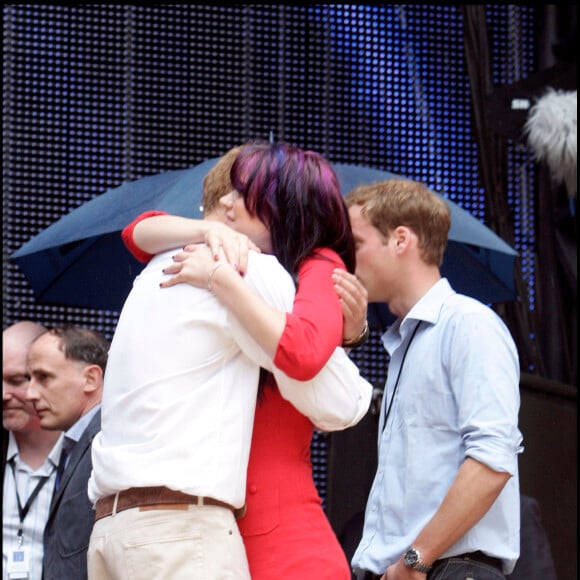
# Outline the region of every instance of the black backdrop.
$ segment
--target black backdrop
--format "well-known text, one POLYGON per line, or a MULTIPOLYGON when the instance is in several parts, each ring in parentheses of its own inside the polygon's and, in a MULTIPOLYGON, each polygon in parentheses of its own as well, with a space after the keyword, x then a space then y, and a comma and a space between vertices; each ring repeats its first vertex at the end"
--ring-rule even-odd
MULTIPOLYGON (((464 49, 464 17, 457 5, 185 5, 94 4, 73 6, 42 4, 4 4, 3 103, 3 326, 28 317, 50 326, 66 321, 95 328, 111 338, 119 313, 37 303, 24 277, 7 257, 27 240, 78 205, 123 182, 167 170, 192 166, 248 139, 269 136, 321 151, 332 161, 367 165, 421 180, 485 221, 487 201, 480 176, 477 140, 473 128, 472 93, 464 49)), ((521 308, 535 310, 536 259, 535 255, 536 175, 531 151, 516 139, 507 142, 509 171, 501 194, 509 210, 514 238, 509 240, 520 253, 516 271, 522 282, 521 308)), ((535 46, 538 15, 530 5, 487 5, 483 14, 488 27, 493 81, 498 84, 513 83, 533 72, 537 66, 535 46)), ((338 472, 328 465, 329 437, 318 434, 312 448, 315 476, 323 499, 330 502, 344 482, 345 464, 357 469, 355 455, 346 456, 338 472)), ((354 356, 364 373, 381 390, 389 364, 378 340, 383 328, 377 324, 368 345, 354 356)), ((360 508, 373 459, 370 447, 359 457, 364 463, 349 507, 326 505, 339 534, 346 517, 360 508)), ((373 419, 368 415, 362 439, 372 445, 373 419)), ((528 333, 519 348, 533 351, 534 333, 528 333)), ((531 362, 525 370, 535 373, 534 360, 526 356, 531 362)))

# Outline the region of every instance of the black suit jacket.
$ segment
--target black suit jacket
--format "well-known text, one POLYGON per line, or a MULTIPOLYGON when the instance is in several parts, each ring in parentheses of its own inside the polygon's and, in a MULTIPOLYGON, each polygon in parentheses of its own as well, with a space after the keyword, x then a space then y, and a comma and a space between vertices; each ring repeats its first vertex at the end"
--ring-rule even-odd
POLYGON ((87 552, 94 521, 95 513, 87 496, 87 486, 92 468, 91 450, 92 440, 101 429, 101 415, 99 410, 89 424, 78 442, 73 448, 58 491, 54 494, 44 535, 44 551, 43 580, 82 580, 87 578, 87 552))

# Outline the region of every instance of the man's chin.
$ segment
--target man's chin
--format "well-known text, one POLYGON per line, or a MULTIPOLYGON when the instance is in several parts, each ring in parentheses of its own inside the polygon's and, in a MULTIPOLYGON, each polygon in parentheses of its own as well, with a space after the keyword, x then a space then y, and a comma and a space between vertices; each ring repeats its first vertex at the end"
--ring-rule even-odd
POLYGON ((39 422, 37 417, 33 417, 24 411, 3 411, 3 426, 5 430, 17 432, 25 429, 39 428, 39 422))
POLYGON ((39 426, 41 429, 48 430, 56 430, 57 428, 58 427, 54 426, 53 422, 50 417, 46 416, 40 418, 39 426))

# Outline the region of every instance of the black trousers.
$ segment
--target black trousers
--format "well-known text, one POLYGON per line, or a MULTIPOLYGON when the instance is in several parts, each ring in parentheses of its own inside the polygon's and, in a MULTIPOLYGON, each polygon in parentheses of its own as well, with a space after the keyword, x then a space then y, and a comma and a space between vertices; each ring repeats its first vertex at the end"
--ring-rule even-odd
MULTIPOLYGON (((471 560, 487 564, 499 569, 501 572, 502 568, 501 560, 486 555, 479 551, 477 552, 454 556, 451 558, 457 559, 462 559, 471 560)), ((383 576, 367 571, 366 570, 363 580, 378 580, 383 576)), ((433 564, 433 568, 441 564, 450 559, 450 558, 445 558, 447 559, 438 560, 433 564)))

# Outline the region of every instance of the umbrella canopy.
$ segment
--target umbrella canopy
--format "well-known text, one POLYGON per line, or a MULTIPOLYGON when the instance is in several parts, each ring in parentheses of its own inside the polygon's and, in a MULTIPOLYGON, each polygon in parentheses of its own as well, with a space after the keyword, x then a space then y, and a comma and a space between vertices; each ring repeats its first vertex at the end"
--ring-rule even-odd
MULTIPOLYGON (((448 243, 441 269, 442 275, 448 278, 455 290, 490 304, 512 301, 516 298, 514 275, 514 261, 518 253, 495 233, 458 205, 443 197, 450 210, 451 220, 448 243)), ((342 192, 346 194, 356 186, 399 177, 399 175, 367 167, 348 164, 333 164, 341 183, 342 192)))
MULTIPOLYGON (((29 282, 38 301, 42 303, 120 311, 134 278, 144 268, 125 248, 120 235, 121 230, 139 214, 147 210, 160 210, 177 215, 200 218, 203 178, 218 159, 214 157, 192 168, 169 171, 126 183, 102 194, 71 211, 27 242, 11 256, 29 282)), ((471 215, 446 199, 451 211, 450 240, 445 254, 442 272, 457 290, 489 303, 508 301, 515 298, 513 267, 517 252, 471 215)), ((346 164, 334 164, 343 192, 347 193, 356 185, 398 177, 391 173, 365 167, 346 164)))

